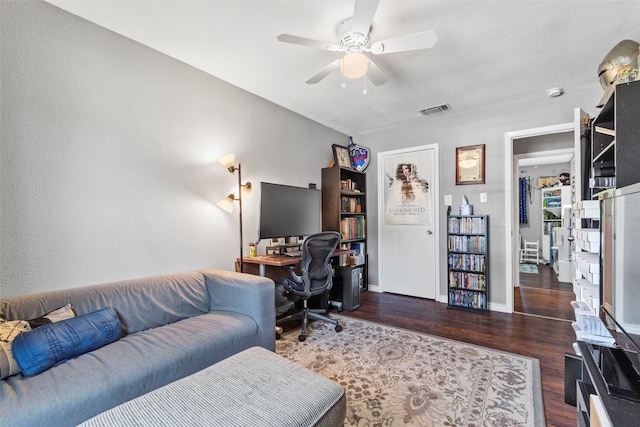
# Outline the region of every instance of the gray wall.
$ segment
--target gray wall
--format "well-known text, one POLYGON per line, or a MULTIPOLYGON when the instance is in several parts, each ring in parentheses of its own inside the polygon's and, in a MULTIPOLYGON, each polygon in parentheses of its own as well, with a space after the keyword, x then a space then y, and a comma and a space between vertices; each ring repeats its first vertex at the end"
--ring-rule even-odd
MULTIPOLYGON (((600 98, 602 91, 594 75, 593 86, 569 92, 558 98, 549 98, 542 92, 538 98, 519 100, 493 108, 487 108, 467 114, 456 113, 454 104, 451 111, 425 117, 419 122, 400 128, 359 135, 355 138, 358 143, 371 148, 374 156, 367 170, 368 188, 376 188, 378 164, 374 153, 428 144, 439 144, 440 164, 439 189, 440 199, 440 296, 446 296, 446 207, 443 200, 444 195, 451 194, 456 209, 462 195, 466 195, 476 214, 490 215, 490 293, 490 303, 497 307, 506 305, 506 286, 512 286, 511 279, 506 277, 505 228, 505 203, 516 203, 512 200, 505 200, 505 133, 573 122, 574 108, 581 107, 592 115, 598 110, 594 106, 600 98), (455 147, 486 143, 486 184, 455 186, 455 147), (488 203, 480 203, 480 192, 488 192, 488 203)), ((378 280, 377 267, 377 194, 369 190, 367 207, 369 237, 370 283, 376 284, 378 280)), ((549 145, 546 150, 555 148, 549 145)))
MULTIPOLYGON (((17 2, 2 0, 1 5, 1 213, 0 295, 4 297, 200 268, 232 269, 239 252, 236 214, 229 215, 214 204, 233 189, 237 179, 216 162, 220 156, 232 151, 242 163, 244 180, 276 182, 302 186, 320 182, 321 171, 332 159, 331 143, 347 144, 347 137, 166 56, 41 1, 17 2)), ((245 252, 249 241, 256 240, 259 195, 245 202, 245 252)))
MULTIPOLYGON (((237 250, 237 216, 221 212, 214 204, 232 189, 236 179, 215 162, 220 155, 233 151, 242 162, 244 179, 305 186, 311 182, 320 183, 320 171, 331 159, 331 143, 347 144, 346 136, 305 119, 159 53, 42 2, 1 2, 2 93, 1 104, 1 241, 0 268, 2 297, 204 267, 232 269, 237 250)), ((491 303, 505 304, 505 207, 504 192, 504 133, 573 121, 573 108, 581 107, 593 114, 602 91, 594 75, 593 85, 550 100, 543 92, 536 99, 525 99, 463 115, 453 111, 425 117, 400 128, 354 136, 357 142, 372 149, 372 162, 367 170, 368 188, 377 188, 376 153, 382 151, 437 143, 440 147, 440 195, 453 194, 454 205, 465 193, 478 214, 491 215, 491 303), (485 185, 455 186, 454 171, 455 146, 487 144, 487 176, 485 185), (488 204, 479 203, 479 192, 488 192, 488 204)), ((377 193, 368 191, 370 283, 377 284, 377 193)), ((256 238, 258 194, 245 208, 245 246, 256 238)), ((562 85, 572 72, 566 69, 566 78, 556 71, 553 85, 562 85)), ((446 269, 445 244, 440 245, 441 271, 446 269)), ((446 275, 441 275, 440 294, 446 294, 446 275)), ((441 205, 441 230, 445 230, 445 207, 441 205)))

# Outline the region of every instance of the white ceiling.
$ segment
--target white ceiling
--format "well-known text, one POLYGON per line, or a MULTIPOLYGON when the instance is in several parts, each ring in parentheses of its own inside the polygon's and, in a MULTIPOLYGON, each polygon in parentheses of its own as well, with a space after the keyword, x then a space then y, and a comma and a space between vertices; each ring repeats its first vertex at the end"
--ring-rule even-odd
POLYGON ((598 87, 597 68, 601 60, 616 43, 624 39, 640 40, 640 6, 638 1, 576 1, 566 0, 540 1, 382 0, 373 21, 370 39, 375 41, 426 30, 435 30, 439 39, 433 49, 376 56, 374 61, 390 78, 386 84, 376 87, 369 84, 367 94, 363 95, 364 79, 346 81, 336 73, 312 86, 304 81, 332 61, 340 57, 339 53, 277 42, 276 35, 284 33, 337 43, 336 27, 339 22, 353 14, 354 0, 254 0, 163 1, 155 0, 48 0, 52 4, 180 60, 243 89, 332 128, 350 135, 403 125, 424 119, 417 110, 448 102, 453 111, 443 113, 467 112, 517 100, 545 97, 547 88, 562 87, 567 92, 589 87, 598 87))

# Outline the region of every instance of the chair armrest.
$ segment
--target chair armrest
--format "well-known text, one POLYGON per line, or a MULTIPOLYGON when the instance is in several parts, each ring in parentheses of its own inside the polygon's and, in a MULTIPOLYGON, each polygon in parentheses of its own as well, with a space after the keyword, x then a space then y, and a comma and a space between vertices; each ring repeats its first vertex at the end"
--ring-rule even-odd
POLYGON ((211 311, 229 311, 244 314, 250 317, 256 322, 262 337, 259 345, 270 350, 275 351, 275 285, 272 279, 255 275, 219 270, 201 270, 209 293, 211 311))
POLYGON ((295 266, 289 266, 288 269, 289 269, 291 278, 297 283, 300 284, 304 283, 303 282, 303 276, 297 274, 295 270, 295 266))

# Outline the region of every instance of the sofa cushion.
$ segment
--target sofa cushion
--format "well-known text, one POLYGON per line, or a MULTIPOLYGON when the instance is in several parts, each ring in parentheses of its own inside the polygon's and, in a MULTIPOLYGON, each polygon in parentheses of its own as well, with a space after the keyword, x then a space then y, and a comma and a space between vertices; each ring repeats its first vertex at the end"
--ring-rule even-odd
POLYGON ((14 356, 24 375, 29 376, 38 374, 65 360, 97 349, 119 339, 122 334, 122 328, 117 315, 113 309, 107 308, 95 312, 54 323, 48 324, 18 335, 14 340, 12 347, 14 356))
POLYGON ((62 290, 0 300, 0 315, 12 320, 31 319, 42 315, 71 302, 77 315, 86 314, 107 307, 113 307, 118 314, 125 330, 130 333, 156 327, 209 312, 210 300, 203 274, 199 272, 187 272, 175 274, 62 290))
POLYGON ((53 368, 33 377, 17 375, 0 382, 0 415, 12 420, 12 427, 40 425, 57 426, 73 426, 106 410, 185 376, 196 372, 231 355, 255 345, 260 331, 255 321, 245 315, 229 312, 212 312, 199 316, 185 319, 172 324, 132 334, 88 354, 62 362, 53 368), (61 387, 61 384, 82 384, 82 387, 61 387), (42 399, 41 393, 46 393, 48 398, 42 399))
POLYGON ((13 356, 12 343, 19 334, 32 330, 28 322, 16 320, 17 321, 5 321, 0 324, 0 380, 19 373, 21 372, 20 367, 13 356))

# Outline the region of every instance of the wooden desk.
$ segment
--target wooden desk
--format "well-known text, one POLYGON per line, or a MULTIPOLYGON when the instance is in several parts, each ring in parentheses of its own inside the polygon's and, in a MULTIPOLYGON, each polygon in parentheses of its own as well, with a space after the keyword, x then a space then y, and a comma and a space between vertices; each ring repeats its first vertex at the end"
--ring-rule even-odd
MULTIPOLYGON (((266 266, 282 267, 286 267, 299 264, 301 260, 301 257, 295 257, 283 255, 261 255, 254 257, 242 257, 243 264, 255 264, 259 266, 259 276, 266 276, 266 266)), ((237 270, 238 268, 238 263, 236 262, 237 270)))
MULTIPOLYGON (((299 256, 294 257, 285 255, 276 255, 271 254, 267 255, 261 255, 254 257, 242 257, 243 264, 251 264, 259 266, 259 276, 268 277, 274 278, 272 276, 266 274, 266 267, 269 266, 280 268, 299 264, 302 258, 299 256)), ((335 249, 333 256, 345 255, 349 253, 349 250, 335 249)), ((239 264, 237 259, 236 262, 236 271, 239 271, 239 264)), ((289 277, 288 271, 285 277, 289 277)))

